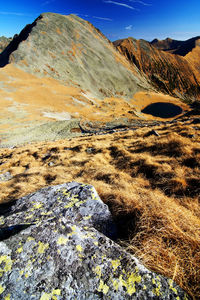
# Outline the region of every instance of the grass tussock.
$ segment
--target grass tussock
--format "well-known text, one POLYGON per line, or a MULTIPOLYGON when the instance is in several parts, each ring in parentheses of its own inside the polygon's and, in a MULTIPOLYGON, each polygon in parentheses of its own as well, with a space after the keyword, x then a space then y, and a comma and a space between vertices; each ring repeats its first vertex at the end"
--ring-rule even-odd
POLYGON ((199 186, 200 170, 199 166, 200 158, 200 148, 199 125, 192 126, 192 123, 180 123, 155 128, 160 136, 156 137, 148 134, 149 128, 144 128, 136 130, 99 136, 81 137, 75 139, 33 144, 11 149, 0 149, 0 175, 9 172, 12 177, 9 181, 0 182, 1 196, 1 203, 11 201, 46 186, 59 184, 73 180, 94 185, 103 201, 109 206, 117 224, 120 242, 127 247, 129 251, 141 259, 146 266, 155 271, 173 279, 195 299, 199 299, 200 291, 200 223, 199 186))

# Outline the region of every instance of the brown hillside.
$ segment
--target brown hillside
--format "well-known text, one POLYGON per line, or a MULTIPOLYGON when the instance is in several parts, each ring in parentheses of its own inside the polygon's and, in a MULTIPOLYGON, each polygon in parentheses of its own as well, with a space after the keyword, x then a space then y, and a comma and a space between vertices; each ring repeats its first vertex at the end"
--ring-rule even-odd
MULTIPOLYGON (((172 54, 165 51, 160 50, 151 45, 150 43, 143 40, 136 40, 132 38, 121 40, 114 42, 114 44, 120 52, 124 54, 128 60, 134 64, 148 77, 150 82, 153 83, 156 88, 165 93, 175 96, 181 97, 189 102, 193 99, 200 99, 200 83, 199 60, 199 50, 198 41, 196 47, 192 52, 192 54, 188 53, 188 57, 183 57, 179 55, 172 54)), ((166 44, 162 46, 167 48, 167 42, 170 42, 165 40, 166 44)))
POLYGON ((198 39, 195 44, 195 46, 192 50, 192 51, 188 53, 185 57, 185 58, 189 63, 189 64, 193 66, 195 71, 196 76, 198 77, 200 73, 200 39, 198 39))

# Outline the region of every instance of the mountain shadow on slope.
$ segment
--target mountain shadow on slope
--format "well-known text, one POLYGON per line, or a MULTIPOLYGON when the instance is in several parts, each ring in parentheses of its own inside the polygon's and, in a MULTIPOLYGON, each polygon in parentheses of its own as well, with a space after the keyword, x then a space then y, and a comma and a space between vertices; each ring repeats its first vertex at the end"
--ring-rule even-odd
POLYGON ((169 38, 162 40, 155 39, 149 44, 160 50, 169 52, 173 54, 176 54, 181 56, 185 56, 195 48, 198 42, 197 42, 200 38, 200 36, 196 36, 196 37, 189 39, 185 41, 174 40, 169 38))
POLYGON ((1 68, 7 65, 9 62, 10 55, 16 50, 21 42, 26 40, 27 39, 29 35, 32 30, 32 29, 36 24, 37 20, 41 19, 41 16, 40 16, 31 24, 26 25, 26 27, 21 31, 19 35, 17 34, 14 36, 12 40, 8 45, 3 51, 0 55, 0 66, 1 68))

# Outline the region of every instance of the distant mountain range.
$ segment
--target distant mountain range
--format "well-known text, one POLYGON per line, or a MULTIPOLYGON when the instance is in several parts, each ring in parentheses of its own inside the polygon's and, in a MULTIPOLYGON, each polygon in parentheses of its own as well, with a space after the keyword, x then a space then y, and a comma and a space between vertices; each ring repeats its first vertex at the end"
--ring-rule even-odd
POLYGON ((159 90, 168 94, 186 99, 190 98, 200 98, 200 36, 186 41, 178 41, 167 38, 166 40, 160 41, 156 39, 151 42, 148 42, 144 40, 138 40, 131 38, 115 41, 114 44, 119 51, 126 56, 126 57, 132 64, 136 65, 141 72, 146 75, 151 83, 159 90))
POLYGON ((154 39, 150 44, 160 50, 167 51, 167 52, 183 56, 185 56, 195 48, 198 46, 200 46, 200 36, 198 36, 193 38, 192 38, 185 41, 174 40, 169 38, 167 38, 164 40, 162 40, 154 39))
POLYGON ((53 13, 44 13, 37 18, 33 23, 26 26, 19 35, 15 35, 13 39, 0 38, 0 66, 3 67, 7 64, 11 63, 27 72, 34 74, 40 77, 48 76, 79 87, 95 96, 102 98, 104 97, 119 96, 129 99, 138 91, 155 90, 190 101, 196 99, 200 99, 200 36, 184 41, 177 41, 169 38, 161 41, 156 39, 151 42, 143 40, 137 40, 133 38, 122 39, 112 43, 97 29, 90 23, 74 15, 65 16, 53 13))

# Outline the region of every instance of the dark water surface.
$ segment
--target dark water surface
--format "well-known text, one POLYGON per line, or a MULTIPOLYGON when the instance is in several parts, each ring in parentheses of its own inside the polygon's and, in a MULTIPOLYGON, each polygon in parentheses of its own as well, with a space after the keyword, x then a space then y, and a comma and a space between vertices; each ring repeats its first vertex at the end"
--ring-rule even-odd
POLYGON ((149 105, 142 110, 142 113, 153 115, 153 116, 163 118, 171 118, 176 116, 182 113, 183 111, 181 107, 177 105, 170 103, 158 102, 149 105))

